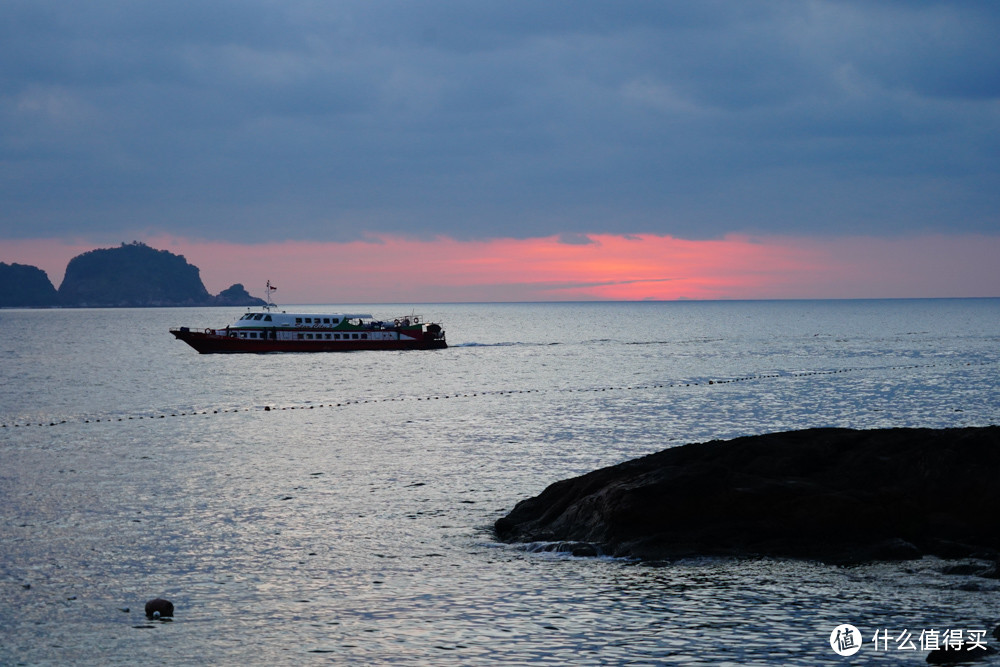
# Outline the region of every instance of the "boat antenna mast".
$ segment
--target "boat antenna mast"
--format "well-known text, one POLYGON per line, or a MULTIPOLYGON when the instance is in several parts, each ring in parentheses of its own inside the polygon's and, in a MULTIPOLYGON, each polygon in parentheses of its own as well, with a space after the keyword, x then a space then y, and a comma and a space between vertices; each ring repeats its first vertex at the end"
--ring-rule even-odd
POLYGON ((272 301, 271 295, 277 288, 271 284, 269 279, 266 284, 266 303, 263 309, 269 311, 276 306, 272 301))

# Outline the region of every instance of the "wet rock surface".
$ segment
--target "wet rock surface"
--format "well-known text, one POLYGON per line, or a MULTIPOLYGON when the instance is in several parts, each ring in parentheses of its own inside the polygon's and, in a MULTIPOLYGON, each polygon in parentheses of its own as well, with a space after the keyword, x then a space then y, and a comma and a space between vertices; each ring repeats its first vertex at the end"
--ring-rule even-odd
POLYGON ((926 662, 930 664, 965 664, 981 660, 998 654, 998 649, 985 644, 964 643, 960 646, 952 646, 933 650, 926 656, 926 662))
POLYGON ((841 563, 918 558, 923 556, 995 558, 1000 551, 1000 426, 978 428, 853 430, 849 429, 812 429, 685 445, 552 484, 539 495, 523 501, 494 525, 498 538, 506 542, 567 542, 592 544, 602 554, 650 559, 669 559, 701 555, 793 557, 841 563))
POLYGON ((174 609, 173 603, 168 600, 160 598, 156 598, 146 602, 145 607, 145 613, 148 618, 172 618, 174 609))

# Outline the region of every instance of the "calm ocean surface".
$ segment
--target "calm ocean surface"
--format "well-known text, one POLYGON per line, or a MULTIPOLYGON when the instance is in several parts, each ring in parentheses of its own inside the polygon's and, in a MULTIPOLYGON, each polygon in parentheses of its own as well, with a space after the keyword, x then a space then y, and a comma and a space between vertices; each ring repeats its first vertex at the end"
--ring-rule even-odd
MULTIPOLYGON (((167 333, 170 326, 222 327, 242 309, 0 310, 0 664, 482 664, 813 664, 850 662, 830 651, 829 632, 840 623, 856 624, 867 642, 875 631, 988 630, 1000 622, 1000 581, 942 574, 938 560, 844 568, 794 561, 689 560, 659 567, 612 559, 580 559, 496 543, 489 528, 507 509, 555 481, 683 443, 810 427, 980 426, 1000 423, 1000 300, 973 300, 621 303, 423 305, 413 312, 444 323, 451 348, 441 351, 287 355, 200 355, 167 333), (142 604, 152 597, 168 597, 177 607, 173 623, 147 622, 142 604)), ((886 651, 867 643, 855 659, 860 663, 923 664, 925 652, 900 650, 891 640, 886 651)), ((412 309, 373 305, 334 308, 389 318, 412 309)))

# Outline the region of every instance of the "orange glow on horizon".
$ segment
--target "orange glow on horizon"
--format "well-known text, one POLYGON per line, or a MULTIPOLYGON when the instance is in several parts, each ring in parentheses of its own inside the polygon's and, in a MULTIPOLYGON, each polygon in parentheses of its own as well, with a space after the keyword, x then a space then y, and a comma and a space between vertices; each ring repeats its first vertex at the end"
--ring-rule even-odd
POLYGON ((238 246, 227 244, 195 244, 168 238, 154 239, 150 244, 183 254, 202 270, 204 280, 226 288, 236 266, 255 267, 256 283, 268 279, 293 284, 303 295, 302 302, 336 302, 640 300, 747 298, 780 282, 785 275, 823 268, 822 254, 775 244, 754 243, 740 236, 720 240, 690 241, 651 235, 637 236, 591 235, 592 243, 583 245, 561 243, 557 237, 460 241, 444 237, 426 242, 386 236, 343 244, 290 242, 264 246, 238 246))
MULTIPOLYGON (((785 237, 754 238, 736 235, 710 240, 687 240, 651 234, 629 235, 591 234, 589 243, 564 243, 557 237, 460 241, 445 237, 424 241, 384 235, 346 243, 292 241, 252 245, 157 236, 144 239, 148 245, 180 254, 200 269, 204 284, 214 294, 239 281, 251 294, 262 295, 266 279, 278 286, 278 303, 386 303, 508 301, 845 298, 887 298, 1000 295, 1000 275, 993 259, 1000 254, 1000 237, 976 235, 918 237, 892 240, 856 237, 819 240, 785 237)), ((28 240, 0 242, 0 261, 32 264, 46 270, 57 287, 70 258, 98 246, 53 240, 28 240)))

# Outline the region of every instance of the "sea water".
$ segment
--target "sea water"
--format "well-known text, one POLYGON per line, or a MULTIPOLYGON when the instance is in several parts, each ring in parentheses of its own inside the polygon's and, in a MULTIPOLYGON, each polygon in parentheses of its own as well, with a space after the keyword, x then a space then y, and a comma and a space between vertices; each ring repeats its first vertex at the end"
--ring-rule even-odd
MULTIPOLYGON (((1000 583, 972 576, 946 575, 937 559, 844 568, 805 561, 696 559, 657 565, 603 558, 579 558, 496 542, 490 526, 516 503, 558 480, 684 443, 811 427, 955 427, 1000 424, 1000 300, 962 300, 501 304, 332 307, 387 318, 412 313, 443 322, 451 348, 437 351, 202 356, 169 334, 169 327, 219 327, 238 317, 241 309, 0 310, 0 664, 500 664, 814 664, 843 661, 830 648, 830 632, 843 622, 858 626, 865 640, 860 663, 922 664, 920 632, 989 631, 1000 621, 1000 583), (158 596, 175 604, 173 622, 146 620, 142 604, 158 596), (876 647, 870 639, 885 630, 891 641, 876 647), (915 650, 898 640, 911 632, 915 650)), ((829 531, 850 531, 850 515, 829 531)))

